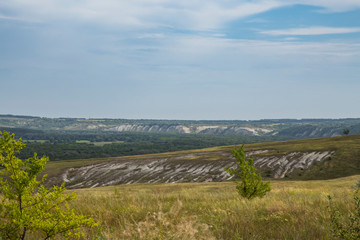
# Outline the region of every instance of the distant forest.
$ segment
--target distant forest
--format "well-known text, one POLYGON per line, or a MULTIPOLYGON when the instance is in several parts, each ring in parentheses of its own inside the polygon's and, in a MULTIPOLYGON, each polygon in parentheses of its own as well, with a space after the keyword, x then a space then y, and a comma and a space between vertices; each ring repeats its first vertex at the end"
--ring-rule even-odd
POLYGON ((183 150, 197 149, 217 146, 245 144, 279 140, 285 140, 280 137, 258 136, 228 136, 184 134, 152 133, 130 132, 110 132, 106 133, 102 132, 92 133, 79 131, 75 132, 71 131, 67 132, 50 132, 37 130, 14 128, 8 128, 0 127, 1 132, 4 130, 15 134, 16 138, 22 138, 26 144, 26 148, 21 151, 20 158, 30 158, 35 151, 39 156, 48 155, 51 161, 62 160, 112 157, 121 156, 167 152, 183 150))

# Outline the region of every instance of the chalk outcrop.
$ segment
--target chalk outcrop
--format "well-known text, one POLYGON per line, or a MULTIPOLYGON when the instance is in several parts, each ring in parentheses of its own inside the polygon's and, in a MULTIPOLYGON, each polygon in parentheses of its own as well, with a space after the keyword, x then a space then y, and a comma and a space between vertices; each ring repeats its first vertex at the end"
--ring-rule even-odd
MULTIPOLYGON (((66 182, 68 188, 82 188, 106 186, 120 184, 143 183, 165 183, 188 182, 209 182, 230 180, 231 176, 223 169, 226 167, 235 167, 235 161, 229 152, 220 152, 196 153, 170 156, 162 158, 152 158, 126 159, 126 158, 99 163, 82 167, 68 169, 62 174, 61 179, 66 182)), ((268 152, 268 150, 259 150, 247 153, 254 156, 255 161, 254 163, 257 168, 271 170, 271 177, 276 178, 283 178, 287 175, 289 175, 296 169, 307 169, 316 162, 321 162, 330 157, 335 153, 330 151, 318 152, 291 152, 284 155, 264 156, 261 155, 268 152)))

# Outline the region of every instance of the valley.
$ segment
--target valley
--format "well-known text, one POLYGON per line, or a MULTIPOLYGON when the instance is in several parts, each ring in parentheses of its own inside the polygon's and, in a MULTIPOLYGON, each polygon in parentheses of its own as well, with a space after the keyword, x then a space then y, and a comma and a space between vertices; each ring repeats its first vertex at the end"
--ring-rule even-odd
MULTIPOLYGON (((170 239, 188 240, 201 239, 338 239, 332 236, 333 222, 329 209, 330 204, 334 205, 345 217, 358 205, 353 204, 354 190, 360 185, 360 135, 352 135, 280 141, 261 141, 261 136, 251 136, 257 138, 229 138, 225 136, 209 135, 205 138, 200 138, 195 134, 179 134, 179 136, 191 136, 186 140, 192 148, 197 141, 207 144, 230 140, 237 144, 176 151, 168 151, 120 156, 49 161, 43 173, 47 175, 46 186, 50 187, 64 183, 68 189, 65 193, 77 193, 77 198, 69 203, 70 209, 95 219, 99 224, 97 228, 84 229, 87 239, 170 239), (232 147, 239 146, 244 139, 254 142, 244 145, 246 154, 253 157, 255 166, 266 182, 270 182, 271 190, 262 198, 248 200, 239 196, 232 179, 223 168, 236 166, 231 151, 232 147), (328 195, 334 199, 332 203, 328 201, 328 195)), ((160 143, 167 146, 180 141, 178 135, 164 135, 160 133, 133 133, 125 132, 121 135, 97 132, 89 134, 82 132, 43 132, 39 130, 21 128, 16 130, 24 133, 30 146, 48 147, 53 151, 61 146, 69 147, 63 148, 65 153, 70 150, 79 153, 82 147, 96 146, 107 147, 114 152, 115 146, 129 144, 129 139, 135 139, 134 143, 139 144, 139 139, 147 139, 150 149, 160 143), (127 137, 127 141, 120 141, 119 136, 127 137), (36 136, 46 139, 35 140, 36 136)), ((34 240, 41 236, 34 232, 34 240)), ((89 148, 90 154, 93 148, 89 148)), ((346 222, 346 218, 340 220, 346 222)))

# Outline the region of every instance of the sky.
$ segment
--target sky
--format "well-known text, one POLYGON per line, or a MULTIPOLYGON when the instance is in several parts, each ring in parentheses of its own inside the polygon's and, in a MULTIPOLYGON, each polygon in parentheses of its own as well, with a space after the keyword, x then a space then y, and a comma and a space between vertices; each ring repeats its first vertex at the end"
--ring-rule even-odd
POLYGON ((354 0, 177 0, 76 0, 1 0, 0 8, 0 114, 7 114, 54 117, 216 120, 246 120, 292 118, 360 118, 360 0, 354 0))

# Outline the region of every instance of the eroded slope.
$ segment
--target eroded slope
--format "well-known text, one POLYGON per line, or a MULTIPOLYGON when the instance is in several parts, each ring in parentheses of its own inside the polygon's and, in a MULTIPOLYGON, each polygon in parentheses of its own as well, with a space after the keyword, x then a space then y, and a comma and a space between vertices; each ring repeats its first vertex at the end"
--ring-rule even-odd
MULTIPOLYGON (((142 183, 165 183, 188 182, 206 182, 230 180, 232 178, 224 170, 225 167, 235 167, 235 163, 233 158, 229 153, 220 151, 209 154, 199 153, 187 154, 162 158, 128 159, 120 159, 99 163, 77 168, 69 168, 61 175, 61 179, 66 182, 69 188, 76 188, 106 186, 119 184, 142 183)), ((255 166, 270 173, 270 177, 279 178, 283 178, 287 175, 291 174, 295 169, 307 169, 315 162, 320 162, 325 160, 332 156, 335 152, 293 152, 280 156, 264 156, 260 155, 269 151, 267 150, 247 152, 249 155, 253 155, 255 159, 255 166)))
MULTIPOLYGON (((58 184, 65 180, 69 188, 76 188, 106 186, 119 184, 140 183, 162 183, 220 181, 230 180, 230 176, 224 171, 225 167, 235 167, 235 161, 230 152, 230 146, 212 148, 161 154, 155 154, 92 160, 79 161, 50 163, 47 171, 50 175, 49 183, 58 184)), ((245 146, 246 153, 255 159, 255 165, 262 175, 270 178, 311 179, 327 179, 352 175, 360 173, 360 135, 326 138, 306 140, 253 144, 245 146)))

